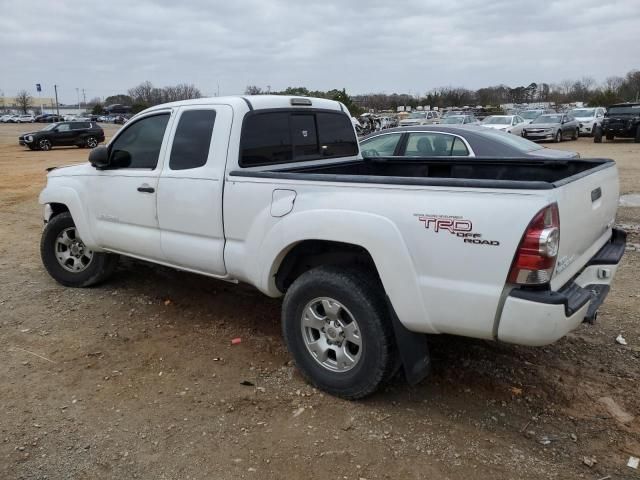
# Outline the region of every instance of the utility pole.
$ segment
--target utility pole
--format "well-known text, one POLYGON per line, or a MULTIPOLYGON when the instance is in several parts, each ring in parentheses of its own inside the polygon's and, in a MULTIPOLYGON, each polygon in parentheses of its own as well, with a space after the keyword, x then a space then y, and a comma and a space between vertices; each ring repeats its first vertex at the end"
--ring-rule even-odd
POLYGON ((86 95, 84 87, 82 90, 83 94, 83 101, 86 109, 87 102, 86 99, 86 95))
MULTIPOLYGON (((80 110, 80 102, 79 89, 80 88, 76 87, 77 96, 77 100, 78 110, 80 110)), ((79 111, 78 113, 80 113, 79 111)))
POLYGON ((57 89, 57 85, 54 85, 55 94, 56 108, 56 112, 59 117, 59 109, 58 98, 57 89))

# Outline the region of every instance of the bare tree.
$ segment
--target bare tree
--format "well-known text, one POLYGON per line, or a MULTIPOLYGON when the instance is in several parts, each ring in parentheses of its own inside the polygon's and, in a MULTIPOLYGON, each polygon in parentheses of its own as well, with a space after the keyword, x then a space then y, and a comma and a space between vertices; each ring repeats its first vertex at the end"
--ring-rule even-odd
POLYGON ((254 85, 250 85, 246 87, 245 92, 246 95, 258 95, 262 93, 262 89, 259 87, 254 85))
POLYGON ((33 105, 33 99, 26 90, 22 90, 17 93, 15 101, 18 108, 26 115, 28 109, 33 105))
POLYGON ((608 77, 605 81, 605 86, 607 91, 608 90, 612 92, 617 93, 624 83, 624 79, 622 77, 616 76, 610 76, 612 77, 608 77))

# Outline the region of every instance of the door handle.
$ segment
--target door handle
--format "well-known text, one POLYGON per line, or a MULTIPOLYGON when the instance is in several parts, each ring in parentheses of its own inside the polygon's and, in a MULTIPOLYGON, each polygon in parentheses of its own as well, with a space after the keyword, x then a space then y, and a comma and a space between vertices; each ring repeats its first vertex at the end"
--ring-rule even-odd
POLYGON ((155 191, 155 189, 145 184, 143 184, 143 185, 137 188, 138 193, 139 192, 148 193, 154 193, 155 191))

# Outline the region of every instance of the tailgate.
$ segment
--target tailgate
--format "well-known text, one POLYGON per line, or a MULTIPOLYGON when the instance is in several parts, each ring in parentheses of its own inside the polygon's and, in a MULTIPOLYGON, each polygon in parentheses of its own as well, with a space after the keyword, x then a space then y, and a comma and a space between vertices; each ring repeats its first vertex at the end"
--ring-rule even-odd
POLYGON ((586 264, 611 237, 611 229, 614 224, 619 198, 618 170, 613 162, 610 167, 597 170, 583 177, 560 186, 556 190, 560 219, 560 243, 556 268, 551 284, 553 290, 559 289, 583 268, 586 264))

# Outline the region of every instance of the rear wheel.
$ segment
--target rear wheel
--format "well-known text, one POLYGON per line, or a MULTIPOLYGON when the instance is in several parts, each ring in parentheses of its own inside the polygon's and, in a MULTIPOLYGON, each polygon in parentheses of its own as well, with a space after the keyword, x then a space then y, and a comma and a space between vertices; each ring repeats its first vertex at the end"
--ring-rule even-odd
POLYGON ((315 268, 301 275, 290 287, 283 302, 282 319, 283 334, 287 345, 302 375, 315 386, 333 395, 348 399, 362 398, 372 393, 398 369, 397 353, 390 320, 382 289, 378 282, 364 271, 343 269, 328 266, 315 268))
POLYGON ((70 213, 65 211, 49 220, 42 235, 40 248, 42 261, 50 276, 63 285, 71 287, 88 287, 104 280, 113 273, 117 265, 119 256, 105 253, 94 252, 87 247, 80 237, 70 213))
POLYGON ((606 136, 607 141, 613 141, 614 139, 614 135, 609 133, 607 133, 606 136))
POLYGON ((98 142, 97 138, 93 136, 90 136, 86 138, 84 143, 87 148, 92 148, 92 149, 98 146, 98 142))
POLYGON ((572 136, 572 140, 577 140, 579 136, 579 129, 576 129, 573 134, 572 136))

